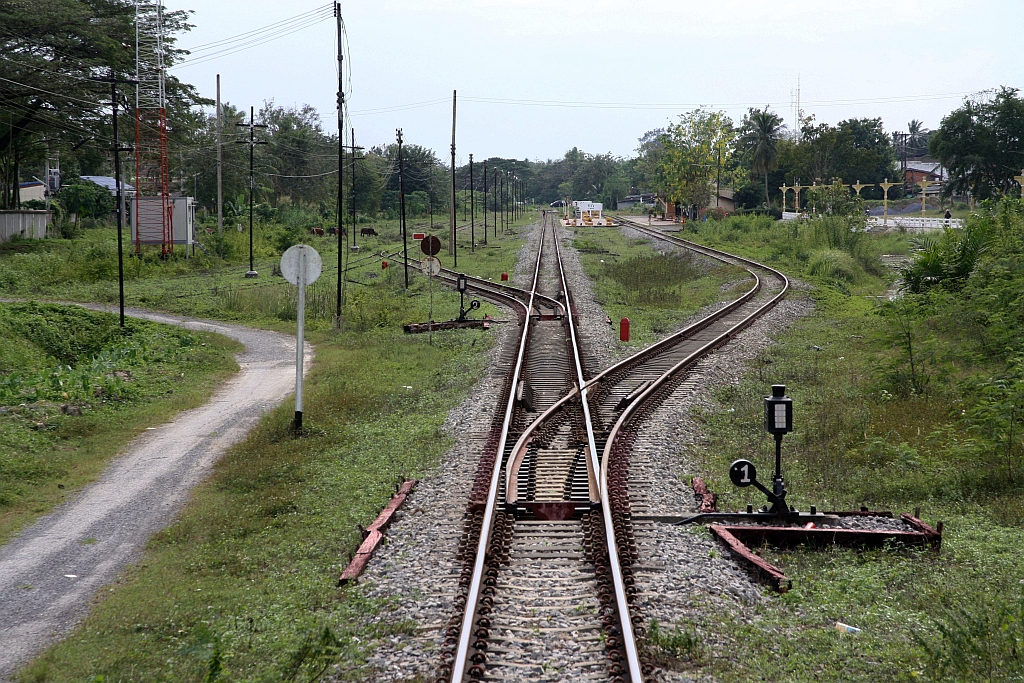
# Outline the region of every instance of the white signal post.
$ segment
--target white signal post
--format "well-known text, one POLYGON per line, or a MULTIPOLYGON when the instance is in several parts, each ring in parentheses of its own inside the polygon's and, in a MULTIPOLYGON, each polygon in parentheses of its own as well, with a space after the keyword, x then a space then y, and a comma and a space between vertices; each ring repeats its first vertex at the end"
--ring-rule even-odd
POLYGON ((281 272, 287 281, 298 286, 296 370, 296 392, 294 426, 295 433, 302 430, 302 391, 304 356, 305 289, 306 285, 315 282, 322 272, 322 261, 318 252, 311 246, 301 244, 290 247, 281 257, 281 272))

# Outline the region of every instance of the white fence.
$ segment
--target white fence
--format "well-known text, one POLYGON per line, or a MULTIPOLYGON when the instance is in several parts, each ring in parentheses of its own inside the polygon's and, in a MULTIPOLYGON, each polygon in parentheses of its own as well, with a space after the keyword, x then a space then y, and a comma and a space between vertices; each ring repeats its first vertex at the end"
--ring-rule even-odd
POLYGON ((0 243, 9 241, 16 236, 26 239, 42 239, 46 237, 47 228, 51 218, 51 213, 44 210, 23 210, 19 211, 0 211, 0 243))
POLYGON ((951 219, 901 215, 890 215, 886 225, 882 217, 876 216, 869 217, 867 225, 869 229, 892 228, 902 229, 910 231, 918 231, 939 230, 947 228, 955 228, 959 229, 964 227, 963 219, 951 219))
MULTIPOLYGON (((947 228, 964 228, 964 223, 962 219, 949 218, 951 219, 901 215, 888 215, 887 223, 882 216, 872 216, 867 219, 867 229, 871 230, 884 229, 901 229, 909 231, 918 231, 939 230, 947 228)), ((805 219, 810 218, 807 213, 783 212, 782 220, 787 221, 805 219)))

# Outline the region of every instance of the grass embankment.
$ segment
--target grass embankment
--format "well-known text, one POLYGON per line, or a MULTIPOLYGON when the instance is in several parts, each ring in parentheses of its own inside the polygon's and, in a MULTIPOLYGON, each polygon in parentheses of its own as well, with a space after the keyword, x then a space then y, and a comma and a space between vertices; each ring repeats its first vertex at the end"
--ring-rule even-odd
MULTIPOLYGON (((323 272, 319 280, 307 289, 307 320, 311 326, 331 326, 337 308, 337 239, 310 234, 308 212, 282 212, 282 222, 257 223, 254 232, 254 259, 259 278, 245 279, 244 274, 248 269, 248 232, 225 231, 222 241, 200 230, 199 237, 210 253, 199 250, 187 260, 180 244, 170 259, 161 259, 157 247, 147 247, 135 258, 133 245, 125 243, 125 293, 127 305, 224 320, 231 320, 282 330, 294 328, 297 289, 274 273, 285 248, 299 242, 313 245, 323 257, 323 272)), ((43 298, 112 303, 118 302, 116 233, 111 227, 86 230, 76 240, 23 241, 0 246, 0 296, 43 298)), ((383 280, 404 281, 399 257, 403 245, 396 221, 381 221, 359 227, 372 227, 379 236, 356 237, 360 251, 345 250, 344 257, 348 281, 345 286, 346 320, 359 329, 410 320, 406 311, 370 307, 385 319, 362 320, 363 300, 377 296, 373 284, 383 280), (380 252, 386 253, 390 268, 381 269, 380 252)), ((494 235, 490 228, 487 246, 482 243, 481 228, 478 224, 476 249, 471 249, 468 229, 459 232, 458 269, 497 281, 514 267, 515 253, 505 248, 510 241, 518 243, 515 233, 494 235)), ((435 320, 447 320, 458 316, 458 295, 435 283, 435 320)), ((417 242, 411 239, 414 231, 431 232, 423 220, 408 220, 408 253, 411 260, 424 257, 417 242)), ((410 266, 410 287, 427 289, 427 279, 414 266, 410 266)), ((444 267, 454 268, 455 264, 445 248, 438 256, 444 267)), ((482 312, 494 314, 496 310, 485 303, 482 312)), ((536 217, 528 215, 518 225, 529 224, 536 217)), ((432 231, 444 239, 446 227, 432 231)))
MULTIPOLYGON (((481 330, 438 332, 430 346, 427 335, 403 335, 400 324, 427 318, 426 278, 411 274, 414 292, 405 294, 399 270, 366 281, 349 303, 346 330, 335 332, 324 319, 314 323, 308 339, 317 347, 317 359, 305 383, 304 436, 296 438, 289 432, 293 408, 289 403, 268 414, 255 432, 221 459, 209 479, 195 490, 177 522, 152 539, 141 562, 108 592, 77 630, 22 671, 22 681, 211 681, 317 680, 327 670, 349 681, 371 675, 362 668, 365 654, 394 629, 414 626, 366 627, 362 617, 388 608, 387 602, 367 600, 359 586, 338 590, 334 585, 347 557, 362 540, 357 525, 370 523, 404 477, 421 477, 435 467, 452 440, 440 430, 448 414, 482 373, 493 335, 481 330)), ((460 266, 487 278, 511 269, 522 240, 505 235, 494 249, 460 252, 460 266)), ((435 305, 447 305, 446 318, 456 313, 457 295, 442 296, 435 286, 435 305)), ((255 306, 244 314, 267 324, 286 325, 255 306)))
POLYGON ((104 465, 146 426, 162 423, 180 411, 201 404, 221 380, 238 369, 232 356, 241 346, 219 335, 185 331, 171 326, 129 319, 122 330, 115 315, 89 311, 75 306, 5 303, 0 305, 0 408, 0 543, 98 476, 104 465))
POLYGON ((619 231, 599 228, 576 228, 573 246, 579 251, 583 269, 593 281, 596 300, 616 322, 625 316, 630 319, 631 343, 635 346, 645 346, 677 326, 701 307, 718 301, 736 298, 754 285, 744 269, 726 265, 715 265, 685 253, 667 252, 658 249, 658 244, 647 239, 629 239, 619 231))
POLYGON ((792 502, 799 507, 910 510, 919 505, 926 520, 946 522, 942 551, 761 550, 795 581, 794 591, 732 614, 709 612, 700 623, 674 625, 711 643, 699 668, 721 681, 779 680, 794 681, 1010 681, 1024 676, 1024 450, 1020 408, 1024 394, 1019 333, 1024 219, 1020 206, 1008 201, 1002 209, 970 220, 988 239, 968 268, 961 265, 972 233, 932 246, 932 283, 947 276, 930 290, 891 301, 873 298, 892 285, 876 256, 882 253, 905 253, 910 243, 904 235, 844 234, 833 220, 796 225, 745 218, 688 227, 688 238, 765 261, 814 285, 815 314, 794 324, 753 361, 741 382, 718 391, 719 410, 701 416, 708 441, 686 456, 730 510, 765 501, 751 489, 735 490, 726 475, 730 461, 742 457, 753 460, 768 477, 772 467, 773 441, 762 431, 763 399, 772 383, 784 383, 795 402, 795 431, 784 440, 784 464, 792 502), (831 627, 838 620, 864 629, 857 635, 840 634, 831 627), (956 261, 941 269, 933 264, 942 257, 956 261))

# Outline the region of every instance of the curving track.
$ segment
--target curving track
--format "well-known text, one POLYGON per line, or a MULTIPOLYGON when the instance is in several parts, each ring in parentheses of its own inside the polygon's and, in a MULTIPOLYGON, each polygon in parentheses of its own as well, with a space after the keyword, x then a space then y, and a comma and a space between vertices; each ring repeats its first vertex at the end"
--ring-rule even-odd
POLYGON ((472 279, 469 286, 489 298, 516 299, 522 328, 517 354, 506 378, 500 404, 506 409, 494 419, 466 512, 460 552, 462 571, 453 615, 448 624, 437 681, 492 680, 569 680, 642 681, 650 671, 636 642, 643 634, 644 618, 633 604, 635 563, 639 560, 633 536, 632 511, 644 511, 644 491, 629 491, 629 457, 638 426, 673 392, 686 385, 686 371, 773 307, 784 296, 790 284, 783 274, 758 263, 706 248, 629 221, 631 228, 712 258, 747 268, 752 286, 743 296, 635 355, 593 376, 584 363, 570 292, 561 265, 557 224, 543 226, 530 291, 472 279))

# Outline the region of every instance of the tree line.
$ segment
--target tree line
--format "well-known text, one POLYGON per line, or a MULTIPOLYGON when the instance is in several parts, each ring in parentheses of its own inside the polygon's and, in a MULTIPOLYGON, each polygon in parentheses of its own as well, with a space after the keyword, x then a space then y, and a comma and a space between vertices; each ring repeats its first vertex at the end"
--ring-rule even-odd
MULTIPOLYGON (((801 115, 799 129, 791 131, 770 107, 752 108, 736 123, 723 112, 700 107, 641 137, 631 159, 570 148, 562 158, 543 160, 488 158, 475 161, 472 180, 468 163, 461 163, 454 173, 459 207, 468 202, 470 185, 480 195, 473 200, 482 207, 484 187, 488 189, 488 209, 509 203, 508 193, 496 193, 513 175, 523 181, 526 200, 546 204, 567 198, 601 201, 611 208, 628 195, 655 191, 666 201, 701 207, 712 206, 716 188, 730 188, 738 208, 763 209, 782 206, 781 185, 899 181, 898 156, 931 153, 951 174, 943 192, 987 198, 1014 191, 1014 177, 1024 165, 1024 103, 1015 88, 1004 88, 970 97, 931 133, 915 119, 901 135, 886 131, 880 118, 851 118, 832 125, 801 115)), ((106 77, 131 78, 135 70, 135 4, 119 0, 8 0, 0 5, 0 209, 19 205, 18 182, 38 175, 47 158, 59 158, 64 178, 110 174, 112 138, 108 84, 91 79, 106 77)), ((257 201, 270 207, 294 204, 327 216, 336 212, 339 165, 337 135, 324 131, 319 113, 311 106, 281 107, 269 99, 255 113, 264 141, 254 152, 257 201)), ((212 213, 216 205, 216 118, 195 88, 169 73, 166 82, 172 190, 196 196, 199 206, 212 213)), ((394 216, 398 208, 397 144, 368 145, 343 161, 345 208, 366 216, 394 216)), ((413 215, 448 211, 452 169, 432 150, 414 143, 403 146, 407 208, 413 215)), ((248 200, 248 165, 244 109, 225 103, 221 108, 224 198, 229 214, 248 200)), ((187 11, 164 12, 168 67, 188 54, 176 47, 177 38, 190 28, 187 11)), ((122 85, 121 145, 130 145, 134 138, 132 85, 122 85)), ((861 196, 881 200, 881 189, 869 186, 861 196)), ((124 166, 130 183, 133 167, 129 158, 124 166)))

